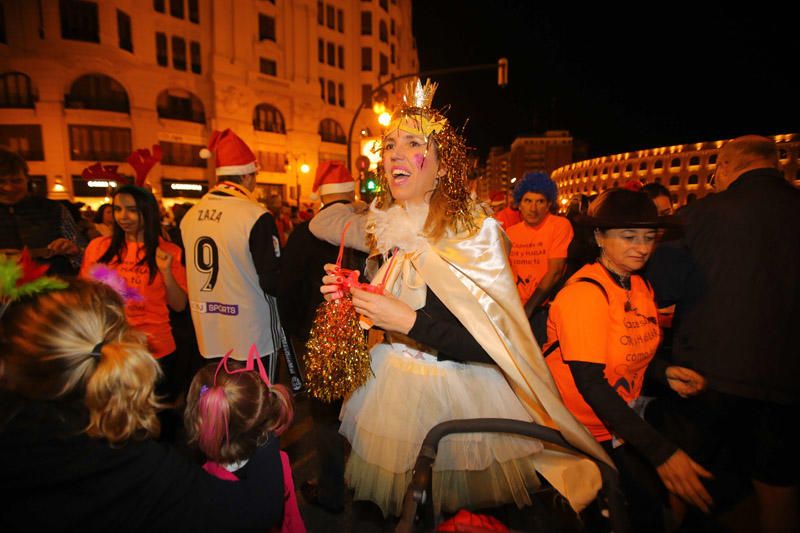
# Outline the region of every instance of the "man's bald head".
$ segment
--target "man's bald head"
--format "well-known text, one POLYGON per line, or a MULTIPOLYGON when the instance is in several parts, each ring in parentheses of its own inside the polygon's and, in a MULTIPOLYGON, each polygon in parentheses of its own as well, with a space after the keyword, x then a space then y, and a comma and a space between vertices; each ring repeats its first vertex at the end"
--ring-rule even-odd
POLYGON ((717 189, 724 190, 742 174, 748 171, 760 168, 778 168, 777 148, 774 140, 769 138, 755 135, 747 135, 730 140, 725 143, 720 150, 717 161, 716 173, 717 189))

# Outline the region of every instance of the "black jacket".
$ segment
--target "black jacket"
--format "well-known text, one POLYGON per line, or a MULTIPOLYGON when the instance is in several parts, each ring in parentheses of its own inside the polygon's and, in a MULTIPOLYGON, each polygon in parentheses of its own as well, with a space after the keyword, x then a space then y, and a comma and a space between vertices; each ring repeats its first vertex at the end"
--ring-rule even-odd
POLYGON ((711 389, 737 396, 785 404, 797 403, 800 398, 797 377, 800 373, 800 352, 798 348, 797 321, 800 316, 800 191, 785 181, 781 173, 775 169, 763 168, 743 173, 727 190, 695 202, 686 209, 686 247, 689 269, 674 321, 673 360, 675 364, 694 368, 707 378, 711 389))
MULTIPOLYGON (((278 287, 278 302, 281 321, 291 335, 303 341, 307 340, 315 315, 316 308, 324 299, 319 291, 325 263, 336 263, 339 247, 316 238, 310 231, 307 222, 297 225, 290 235, 283 253, 280 283, 278 287)), ((363 276, 366 258, 366 254, 345 247, 342 267, 361 271, 362 275, 360 281, 366 281, 363 276)), ((323 209, 337 203, 348 203, 342 200, 325 205, 323 209)))
POLYGON ((0 397, 0 418, 12 418, 0 426, 0 531, 198 531, 265 531, 271 526, 279 525, 283 512, 283 479, 277 439, 272 439, 254 455, 248 464, 248 478, 236 483, 220 480, 210 475, 168 446, 149 440, 112 446, 103 440, 87 437, 80 429, 85 426, 85 414, 78 401, 70 414, 63 406, 42 402, 23 404, 3 393, 0 397))

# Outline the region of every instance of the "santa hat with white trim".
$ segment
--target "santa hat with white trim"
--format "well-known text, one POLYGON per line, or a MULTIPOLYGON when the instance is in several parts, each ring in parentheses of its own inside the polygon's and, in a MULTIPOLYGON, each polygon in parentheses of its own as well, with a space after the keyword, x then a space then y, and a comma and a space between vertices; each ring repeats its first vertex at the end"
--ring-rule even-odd
POLYGON ((216 129, 212 134, 208 146, 200 151, 200 157, 204 159, 210 158, 212 154, 215 156, 216 176, 248 175, 257 172, 256 157, 244 141, 240 138, 230 129, 226 129, 221 132, 216 129))
POLYGON ((312 199, 316 200, 323 195, 349 192, 355 190, 355 183, 352 176, 341 161, 332 160, 322 162, 317 170, 315 180, 312 189, 312 199))

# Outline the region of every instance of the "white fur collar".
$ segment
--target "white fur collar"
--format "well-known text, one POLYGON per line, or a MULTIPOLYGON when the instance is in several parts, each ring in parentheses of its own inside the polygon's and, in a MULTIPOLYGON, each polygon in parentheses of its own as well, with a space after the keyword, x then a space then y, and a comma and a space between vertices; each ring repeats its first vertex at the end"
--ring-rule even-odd
POLYGON ((403 251, 408 252, 420 250, 424 245, 426 241, 423 231, 423 227, 428 214, 428 206, 414 207, 405 207, 395 204, 386 210, 378 209, 373 200, 368 217, 367 232, 375 235, 377 250, 382 254, 386 254, 396 247, 403 251))

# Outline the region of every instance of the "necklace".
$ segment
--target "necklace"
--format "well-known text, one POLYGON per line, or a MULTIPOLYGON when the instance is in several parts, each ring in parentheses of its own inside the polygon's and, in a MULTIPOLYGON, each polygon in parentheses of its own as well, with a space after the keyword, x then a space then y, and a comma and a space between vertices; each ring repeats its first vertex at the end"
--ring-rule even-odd
POLYGON ((630 298, 631 294, 631 281, 630 274, 626 275, 620 274, 607 265, 605 258, 601 258, 601 264, 622 289, 625 290, 626 300, 624 307, 625 312, 629 312, 634 311, 630 298))

